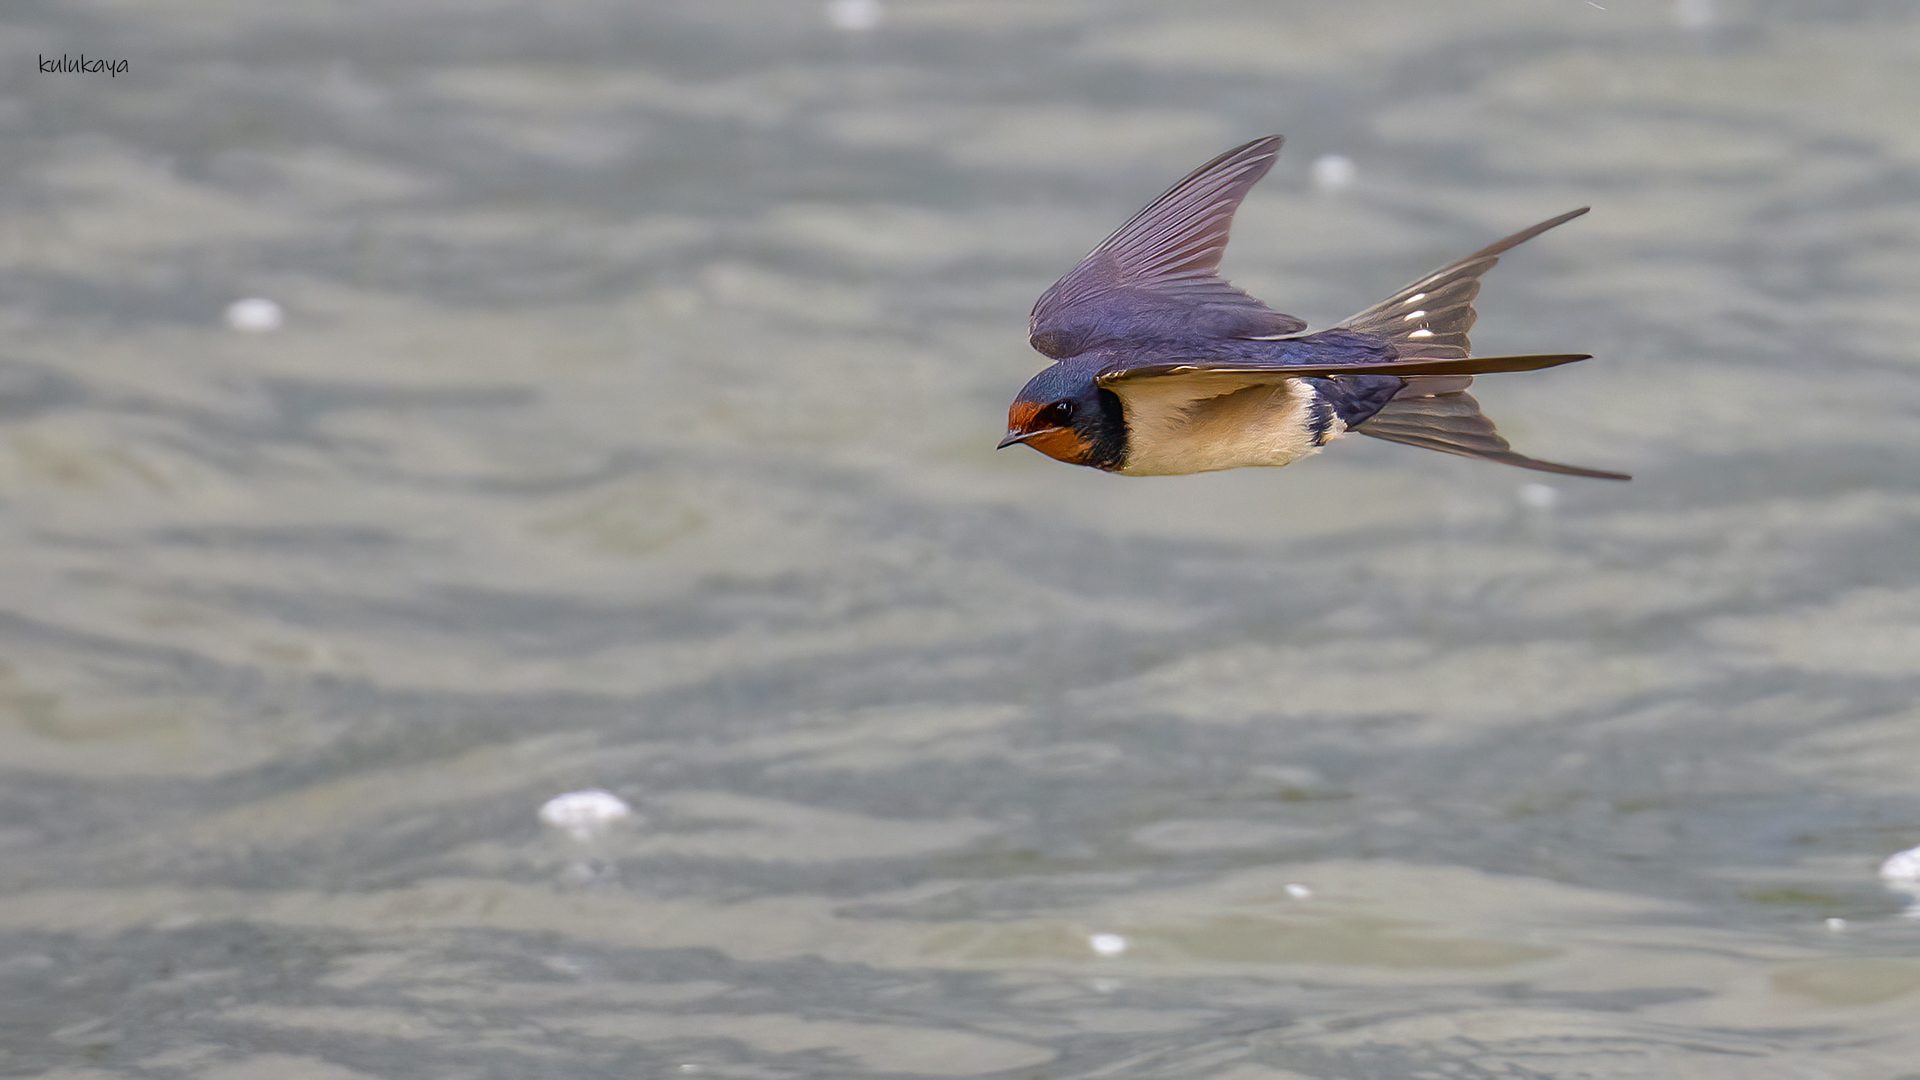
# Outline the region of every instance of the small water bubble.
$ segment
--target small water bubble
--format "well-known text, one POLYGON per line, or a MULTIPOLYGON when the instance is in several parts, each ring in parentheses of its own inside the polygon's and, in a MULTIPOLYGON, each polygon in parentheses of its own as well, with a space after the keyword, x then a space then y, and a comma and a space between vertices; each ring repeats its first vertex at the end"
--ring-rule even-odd
POLYGON ((284 312, 281 306, 273 300, 257 297, 251 297, 233 301, 225 310, 224 316, 226 324, 232 329, 245 332, 262 333, 280 329, 284 321, 284 312))
POLYGON ((1100 956, 1109 957, 1121 955, 1127 950, 1129 943, 1123 935, 1110 933, 1097 933, 1089 936, 1088 942, 1093 951, 1100 956))
POLYGON ((559 873, 558 879, 569 886, 587 886, 607 878, 606 868, 600 863, 594 860, 577 860, 567 864, 559 873))
POLYGON ((1545 510, 1552 509, 1557 503, 1559 496, 1558 490, 1551 485, 1535 482, 1521 484, 1517 491, 1517 496, 1522 504, 1534 509, 1545 510))
POLYGON ((1713 25, 1717 21, 1714 0, 1676 0, 1674 7, 1674 19, 1683 28, 1693 30, 1703 29, 1713 25))
POLYGON ((576 958, 561 956, 546 957, 542 962, 544 966, 555 972, 572 977, 581 977, 588 971, 588 965, 576 958))
POLYGON ((1351 158, 1338 154, 1325 154, 1315 159, 1310 167, 1314 186, 1323 191, 1335 191, 1349 189, 1357 181, 1357 165, 1351 158))
POLYGON ((610 792, 596 788, 570 792, 554 797, 541 806, 538 813, 540 820, 547 825, 565 830, 577 840, 587 840, 633 814, 631 808, 626 802, 610 792))
POLYGON ((1920 846, 1896 853, 1885 860, 1879 870, 1880 875, 1888 884, 1898 886, 1911 886, 1920 885, 1920 846))
POLYGON ((828 0, 824 7, 826 20, 835 28, 850 32, 866 32, 875 29, 881 21, 883 10, 880 0, 828 0))

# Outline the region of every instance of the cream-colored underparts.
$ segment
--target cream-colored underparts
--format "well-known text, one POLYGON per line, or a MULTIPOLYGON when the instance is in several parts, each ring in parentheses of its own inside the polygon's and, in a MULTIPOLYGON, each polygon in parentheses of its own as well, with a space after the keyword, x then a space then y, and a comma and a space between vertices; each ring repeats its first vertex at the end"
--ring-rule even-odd
MULTIPOLYGON (((1300 378, 1250 384, 1244 374, 1200 373, 1123 381, 1110 387, 1121 399, 1128 429, 1128 454, 1120 472, 1131 475, 1172 475, 1241 467, 1284 465, 1319 451, 1312 428, 1313 387, 1300 378)), ((1335 417, 1328 439, 1343 434, 1345 427, 1335 417)))

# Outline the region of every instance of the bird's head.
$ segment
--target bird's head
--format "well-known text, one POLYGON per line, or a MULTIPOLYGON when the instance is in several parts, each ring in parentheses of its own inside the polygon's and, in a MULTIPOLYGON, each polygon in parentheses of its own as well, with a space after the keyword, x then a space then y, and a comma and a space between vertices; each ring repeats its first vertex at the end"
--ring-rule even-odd
POLYGON ((1090 373, 1072 370, 1067 364, 1055 364, 1039 374, 1024 387, 1009 408, 1008 428, 999 448, 1022 442, 1057 460, 1111 471, 1120 467, 1126 454, 1126 427, 1120 401, 1115 394, 1100 387, 1090 373))

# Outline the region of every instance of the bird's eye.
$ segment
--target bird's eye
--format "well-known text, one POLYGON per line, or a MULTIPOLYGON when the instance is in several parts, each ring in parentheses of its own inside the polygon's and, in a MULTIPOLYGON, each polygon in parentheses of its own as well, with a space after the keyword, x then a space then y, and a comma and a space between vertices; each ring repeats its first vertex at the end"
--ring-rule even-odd
POLYGON ((1050 423, 1056 426, 1066 426, 1070 425, 1074 412, 1074 403, 1068 400, 1062 400, 1051 403, 1044 412, 1045 419, 1050 423))

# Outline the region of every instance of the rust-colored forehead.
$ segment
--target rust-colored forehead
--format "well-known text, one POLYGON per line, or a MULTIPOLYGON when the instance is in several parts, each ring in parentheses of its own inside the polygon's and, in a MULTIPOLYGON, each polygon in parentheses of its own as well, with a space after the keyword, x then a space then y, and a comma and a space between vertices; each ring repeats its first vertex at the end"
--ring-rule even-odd
POLYGON ((1009 406, 1009 431, 1028 431, 1043 407, 1037 402, 1017 400, 1009 406))

